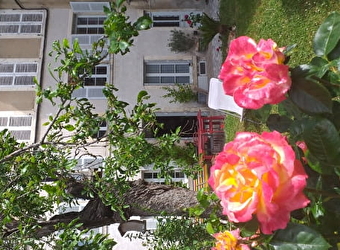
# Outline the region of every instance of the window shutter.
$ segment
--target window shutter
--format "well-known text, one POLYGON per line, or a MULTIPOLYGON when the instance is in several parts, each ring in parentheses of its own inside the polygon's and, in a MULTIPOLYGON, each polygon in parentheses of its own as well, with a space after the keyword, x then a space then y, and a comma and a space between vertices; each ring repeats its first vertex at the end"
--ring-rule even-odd
POLYGON ((43 32, 42 28, 44 20, 44 15, 41 10, 40 12, 36 11, 32 13, 20 11, 20 13, 8 13, 0 12, 0 33, 7 34, 42 34, 43 32))
POLYGON ((22 17, 22 22, 42 22, 43 20, 43 15, 41 14, 34 13, 32 14, 23 14, 22 17))
POLYGON ((31 138, 31 131, 29 130, 9 130, 9 132, 13 135, 16 140, 25 141, 29 141, 31 138))
POLYGON ((34 79, 37 75, 38 69, 38 64, 34 62, 35 63, 10 63, 0 64, 0 85, 6 86, 10 85, 14 85, 18 86, 23 85, 34 85, 34 79))
POLYGON ((20 33, 27 34, 35 33, 40 34, 41 32, 41 27, 42 29, 41 25, 22 25, 20 31, 20 33))
POLYGON ((7 126, 8 121, 8 117, 0 117, 0 126, 3 126, 1 127, 6 126, 7 126))
POLYGON ((19 33, 19 25, 0 25, 0 33, 19 33))
POLYGON ((0 73, 10 73, 14 71, 14 64, 0 64, 0 73))
POLYGON ((105 98, 105 97, 103 93, 103 88, 88 88, 88 97, 91 98, 105 98))
POLYGON ((25 116, 21 117, 10 117, 9 124, 9 126, 31 126, 32 122, 32 117, 30 116, 25 116))
POLYGON ((5 22, 19 22, 20 20, 21 15, 19 14, 8 14, 4 13, 0 15, 0 23, 5 22))
POLYGON ((74 13, 85 12, 103 12, 103 10, 104 6, 105 6, 109 8, 110 6, 108 2, 70 2, 71 8, 74 13))
POLYGON ((14 85, 34 85, 34 77, 32 76, 19 76, 15 77, 14 85))
POLYGON ((17 63, 15 72, 32 72, 36 73, 37 72, 37 68, 38 68, 36 63, 20 63, 22 64, 18 64, 17 63))
POLYGON ((13 77, 9 76, 0 76, 0 86, 3 85, 3 86, 12 85, 13 81, 13 77))
POLYGON ((31 140, 33 120, 32 116, 28 115, 24 116, 4 116, 0 117, 0 125, 1 129, 7 128, 14 138, 20 141, 27 141, 31 140))

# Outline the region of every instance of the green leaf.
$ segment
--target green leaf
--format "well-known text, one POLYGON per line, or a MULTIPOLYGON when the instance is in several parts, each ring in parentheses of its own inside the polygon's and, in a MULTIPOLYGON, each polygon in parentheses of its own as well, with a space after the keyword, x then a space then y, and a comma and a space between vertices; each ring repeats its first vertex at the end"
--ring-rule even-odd
POLYGON ((328 60, 333 61, 331 60, 339 59, 340 57, 340 40, 335 47, 327 56, 328 60))
POLYGON ((262 122, 266 122, 268 118, 269 114, 270 115, 272 108, 273 105, 265 105, 261 108, 256 110, 252 110, 252 112, 256 118, 262 121, 262 122))
POLYGON ((124 52, 127 51, 128 51, 128 47, 131 45, 127 42, 125 41, 120 41, 119 43, 119 47, 120 51, 124 52))
POLYGON ((68 39, 64 38, 66 39, 63 39, 63 47, 68 48, 70 48, 68 39))
POLYGON ((333 101, 333 116, 331 120, 337 129, 338 130, 340 130, 340 103, 337 101, 333 101))
POLYGON ((106 6, 103 6, 103 10, 105 14, 107 14, 111 13, 111 9, 106 6))
POLYGON ((316 82, 306 78, 299 70, 293 70, 292 75, 292 79, 293 83, 291 88, 289 92, 289 96, 292 101, 303 111, 308 114, 326 114, 324 113, 332 114, 332 98, 330 93, 325 87, 320 84, 316 82))
POLYGON ((214 234, 215 232, 214 228, 213 227, 211 222, 207 222, 206 227, 207 232, 210 234, 214 234))
POLYGON ((334 124, 327 119, 323 118, 316 118, 314 122, 313 126, 309 126, 305 131, 303 135, 305 143, 306 143, 307 147, 313 156, 315 156, 319 161, 324 162, 330 164, 340 164, 337 162, 340 154, 340 138, 338 132, 335 127, 334 124))
POLYGON ((278 113, 281 115, 285 115, 289 117, 293 116, 297 119, 301 118, 303 113, 301 111, 288 97, 287 99, 278 104, 278 113))
POLYGON ((139 103, 148 95, 147 91, 143 90, 139 92, 137 98, 137 102, 139 103))
POLYGON ((67 126, 66 124, 64 128, 69 131, 74 131, 75 129, 75 127, 73 125, 69 124, 67 124, 67 126))
POLYGON ((286 228, 282 230, 278 230, 273 237, 269 244, 273 246, 277 250, 326 250, 331 247, 328 243, 319 233, 308 227, 304 225, 298 224, 289 224, 286 228))
POLYGON ((134 24, 137 30, 146 30, 151 28, 152 23, 152 19, 148 16, 141 16, 143 17, 139 17, 135 23, 136 24, 134 24))
POLYGON ((313 42, 313 46, 315 54, 318 56, 327 56, 336 46, 340 38, 340 14, 336 12, 332 12, 325 20, 321 25, 317 31, 314 38, 313 42))
POLYGON ((315 57, 311 60, 310 65, 311 67, 309 72, 314 75, 315 75, 320 78, 322 78, 326 73, 329 69, 329 65, 327 60, 321 57, 315 57))
POLYGON ((326 175, 330 175, 330 174, 334 173, 333 170, 332 166, 327 165, 329 164, 322 163, 309 151, 307 151, 306 156, 308 164, 309 167, 318 173, 326 175))
POLYGON ((275 130, 281 133, 286 132, 287 132, 292 122, 292 120, 286 116, 282 116, 278 114, 271 114, 268 118, 266 122, 266 124, 271 131, 275 130))
POLYGON ((125 1, 126 0, 116 0, 116 5, 117 9, 119 9, 125 1))
POLYGON ((237 226, 241 229, 241 233, 242 237, 250 237, 254 235, 255 235, 259 228, 259 223, 256 217, 253 217, 250 221, 243 223, 238 224, 237 226))

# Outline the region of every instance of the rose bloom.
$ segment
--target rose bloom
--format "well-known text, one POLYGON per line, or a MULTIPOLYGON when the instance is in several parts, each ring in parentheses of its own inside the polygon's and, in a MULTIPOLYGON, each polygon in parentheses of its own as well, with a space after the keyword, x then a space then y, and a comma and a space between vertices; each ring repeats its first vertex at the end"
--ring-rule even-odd
POLYGON ((222 66, 219 76, 223 83, 225 94, 233 96, 236 103, 241 107, 248 109, 258 109, 267 104, 276 104, 286 99, 285 95, 291 85, 291 79, 289 75, 289 67, 283 64, 285 59, 282 48, 278 48, 275 42, 271 39, 265 40, 261 39, 258 44, 252 39, 245 36, 241 36, 231 41, 227 57, 222 66))
POLYGON ((260 135, 256 133, 244 132, 238 133, 235 139, 225 145, 223 151, 216 156, 214 165, 211 168, 211 174, 209 180, 209 184, 220 199, 223 210, 223 214, 227 215, 228 219, 233 222, 246 222, 252 219, 255 214, 259 222, 261 231, 265 234, 270 234, 275 230, 285 228, 290 218, 290 212, 297 209, 305 207, 309 202, 303 193, 306 183, 307 176, 300 161, 295 158, 295 153, 290 145, 287 143, 286 138, 279 133, 275 131, 273 132, 264 132, 260 135))
POLYGON ((250 250, 250 249, 247 245, 238 243, 238 239, 240 238, 240 233, 239 229, 231 231, 226 231, 222 233, 217 233, 213 235, 217 242, 216 241, 215 247, 211 248, 211 250, 250 250))

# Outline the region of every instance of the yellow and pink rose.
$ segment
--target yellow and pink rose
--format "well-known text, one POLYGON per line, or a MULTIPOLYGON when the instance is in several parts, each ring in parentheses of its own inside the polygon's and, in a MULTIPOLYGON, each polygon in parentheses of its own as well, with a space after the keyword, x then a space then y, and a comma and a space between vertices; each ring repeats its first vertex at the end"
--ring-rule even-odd
POLYGON ((223 212, 231 222, 246 222, 251 220, 255 215, 259 223, 262 233, 269 234, 278 229, 284 229, 289 221, 291 211, 307 206, 309 201, 303 193, 306 183, 307 176, 301 163, 296 159, 295 154, 292 148, 288 143, 285 137, 275 131, 273 132, 264 132, 260 135, 256 133, 246 132, 238 133, 235 139, 224 146, 224 150, 216 156, 214 165, 211 168, 211 174, 209 180, 210 185, 221 201, 223 212))
POLYGON ((291 79, 289 75, 289 67, 284 64, 285 57, 282 48, 278 48, 275 42, 271 39, 265 40, 261 39, 258 44, 252 39, 245 36, 241 36, 231 41, 227 57, 222 66, 219 76, 223 83, 225 94, 233 96, 236 103, 241 107, 248 109, 258 109, 267 104, 276 104, 284 100, 285 96, 291 85, 291 79))
POLYGON ((216 240, 215 246, 210 250, 250 250, 250 248, 245 244, 240 243, 239 239, 241 239, 240 234, 240 229, 235 229, 237 230, 220 232, 213 235, 213 236, 216 240))

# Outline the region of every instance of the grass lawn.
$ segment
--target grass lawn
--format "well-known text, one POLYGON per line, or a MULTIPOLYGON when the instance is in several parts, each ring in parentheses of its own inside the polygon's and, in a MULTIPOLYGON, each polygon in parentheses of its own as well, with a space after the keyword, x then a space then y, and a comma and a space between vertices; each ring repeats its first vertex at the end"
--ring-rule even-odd
POLYGON ((308 62, 313 57, 312 40, 316 31, 325 18, 333 11, 340 11, 340 0, 247 0, 221 0, 220 5, 220 18, 223 24, 236 24, 237 28, 237 36, 246 35, 253 38, 257 41, 261 38, 267 39, 271 38, 281 47, 297 44, 290 61, 290 65, 294 66, 308 62))
MULTIPOLYGON (((221 0, 220 5, 220 17, 221 23, 231 25, 236 24, 237 30, 237 36, 245 35, 253 38, 258 42, 260 38, 267 39, 272 38, 280 47, 288 46, 293 44, 297 45, 292 54, 289 64, 295 66, 309 62, 313 57, 312 39, 319 26, 332 11, 340 11, 340 0, 221 0)), ((229 116, 226 117, 225 127, 227 142, 233 139, 237 131, 249 131, 260 132, 266 129, 266 125, 250 122, 250 120, 258 121, 254 111, 246 110, 244 122, 240 122, 239 119, 229 116)))

